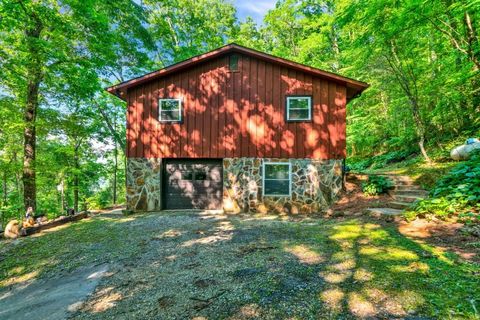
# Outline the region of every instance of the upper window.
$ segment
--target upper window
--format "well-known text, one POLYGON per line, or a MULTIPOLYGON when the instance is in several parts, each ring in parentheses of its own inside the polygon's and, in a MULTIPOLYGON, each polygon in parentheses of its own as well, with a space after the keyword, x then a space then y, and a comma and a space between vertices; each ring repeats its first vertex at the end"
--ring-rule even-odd
POLYGON ((268 196, 290 196, 291 192, 291 167, 290 163, 272 163, 264 162, 263 167, 263 195, 268 196))
POLYGON ((239 56, 237 54, 233 54, 229 56, 229 67, 230 71, 238 71, 238 64, 239 56))
POLYGON ((181 99, 159 99, 159 119, 160 121, 169 122, 180 122, 182 119, 182 115, 181 108, 182 106, 181 99))
POLYGON ((311 96, 288 96, 286 101, 287 117, 287 121, 307 121, 311 120, 311 110, 312 100, 311 96))

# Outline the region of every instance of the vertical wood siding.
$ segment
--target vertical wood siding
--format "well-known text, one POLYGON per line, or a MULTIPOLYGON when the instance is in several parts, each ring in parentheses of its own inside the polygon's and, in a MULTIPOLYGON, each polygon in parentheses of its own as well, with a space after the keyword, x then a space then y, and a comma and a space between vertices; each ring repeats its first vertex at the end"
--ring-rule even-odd
POLYGON ((228 57, 224 56, 130 89, 127 94, 127 156, 151 158, 165 157, 178 158, 204 158, 249 157, 335 159, 344 158, 346 153, 346 86, 340 84, 251 57, 240 54, 238 72, 228 71, 228 57), (312 120, 307 122, 286 122, 286 95, 312 95, 312 120), (162 123, 158 121, 158 102, 159 98, 183 98, 182 108, 183 118, 182 123, 162 123))

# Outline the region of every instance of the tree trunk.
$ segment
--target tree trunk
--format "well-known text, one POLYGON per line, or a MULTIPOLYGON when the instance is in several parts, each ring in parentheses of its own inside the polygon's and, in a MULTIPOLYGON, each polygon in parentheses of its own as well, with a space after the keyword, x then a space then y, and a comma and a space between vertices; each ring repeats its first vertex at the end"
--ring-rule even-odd
POLYGON ((116 205, 117 201, 117 179, 118 161, 118 153, 117 144, 115 140, 114 141, 114 164, 113 183, 113 205, 116 205))
POLYGON ((464 23, 466 27, 467 38, 468 48, 468 54, 469 58, 474 64, 474 71, 480 71, 480 53, 475 49, 478 45, 478 38, 476 30, 474 24, 470 15, 466 10, 464 16, 464 23))
POLYGON ((63 176, 60 184, 61 202, 61 213, 63 214, 65 211, 66 206, 65 205, 65 201, 64 184, 64 179, 63 176))
POLYGON ((425 141, 424 135, 421 135, 418 143, 419 145, 420 150, 427 163, 431 164, 432 162, 432 161, 429 157, 424 146, 424 139, 425 141))
POLYGON ((385 56, 386 59, 411 105, 412 114, 414 119, 415 127, 419 140, 418 144, 421 152, 427 163, 431 163, 432 162, 427 153, 424 146, 426 129, 421 117, 420 110, 418 103, 418 93, 416 81, 413 70, 410 65, 410 72, 406 71, 402 64, 402 63, 397 54, 395 44, 391 41, 391 50, 393 59, 388 55, 385 56))
MULTIPOLYGON (((15 184, 16 190, 18 197, 21 197, 23 191, 22 187, 20 174, 18 170, 15 170, 15 174, 14 172, 15 178, 15 184)), ((12 158, 14 163, 16 163, 18 159, 17 158, 17 154, 18 153, 14 152, 12 158)))
POLYGON ((4 207, 7 203, 7 198, 8 194, 7 187, 7 174, 6 169, 3 173, 3 205, 4 207))
POLYGON ((334 61, 332 67, 335 73, 339 71, 341 67, 340 62, 340 58, 339 37, 339 33, 334 23, 331 27, 331 34, 332 48, 334 55, 334 61))
POLYGON ((39 96, 39 89, 42 78, 42 67, 41 59, 38 48, 38 42, 43 26, 41 22, 38 18, 34 17, 34 20, 25 32, 30 60, 27 73, 27 84, 26 101, 24 111, 24 120, 25 124, 24 133, 24 150, 23 173, 23 179, 24 203, 25 209, 29 207, 36 209, 36 173, 35 166, 36 144, 36 114, 38 106, 39 96))
POLYGON ((115 137, 116 131, 116 117, 114 114, 113 121, 113 128, 114 132, 111 133, 113 133, 114 147, 114 162, 113 183, 113 205, 116 205, 117 201, 117 182, 118 162, 118 152, 117 141, 115 137))
POLYGON ((79 170, 79 164, 78 147, 76 147, 74 153, 74 169, 75 167, 73 183, 74 201, 74 210, 76 214, 78 212, 79 204, 79 178, 78 174, 79 170))
POLYGON ((416 100, 411 97, 410 100, 412 107, 412 112, 416 127, 419 140, 418 144, 421 152, 427 163, 432 163, 432 161, 428 155, 424 146, 425 138, 425 127, 420 115, 418 104, 416 100))
POLYGON ((39 76, 33 79, 28 82, 27 99, 24 114, 25 127, 24 130, 24 150, 23 173, 24 197, 24 204, 25 208, 32 207, 35 211, 36 205, 36 172, 35 167, 36 145, 36 111, 38 107, 38 94, 40 82, 39 76))
POLYGON ((93 102, 97 107, 105 122, 112 135, 113 139, 120 145, 123 150, 124 153, 126 153, 126 145, 125 141, 121 139, 121 138, 117 133, 116 128, 116 124, 112 124, 109 116, 102 107, 95 102, 93 102))

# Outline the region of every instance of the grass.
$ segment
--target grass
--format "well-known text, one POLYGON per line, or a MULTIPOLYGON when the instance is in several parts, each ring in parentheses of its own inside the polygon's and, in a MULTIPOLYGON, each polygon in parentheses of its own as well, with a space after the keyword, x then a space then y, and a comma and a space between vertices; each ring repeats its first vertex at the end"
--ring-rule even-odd
POLYGON ((410 176, 419 185, 428 190, 432 188, 438 180, 456 166, 460 162, 451 160, 453 161, 434 162, 431 164, 426 163, 422 158, 416 158, 416 161, 399 162, 388 165, 381 169, 371 170, 366 171, 366 173, 392 173, 410 176))
POLYGON ((413 178, 415 182, 427 190, 429 190, 434 186, 436 181, 456 166, 459 162, 450 158, 450 151, 457 146, 464 144, 465 140, 469 137, 475 136, 475 133, 464 133, 463 135, 451 140, 446 141, 442 143, 437 143, 429 145, 427 149, 429 156, 434 162, 430 164, 427 163, 421 154, 412 155, 401 161, 397 159, 390 159, 390 161, 385 161, 384 157, 393 153, 381 154, 367 158, 356 158, 349 160, 355 162, 361 162, 367 159, 372 160, 372 165, 370 169, 361 170, 362 173, 370 174, 371 173, 393 173, 403 175, 407 175, 413 178))
POLYGON ((283 219, 277 216, 214 216, 177 213, 173 214, 150 214, 116 218, 97 218, 84 220, 34 238, 25 238, 15 244, 9 243, 2 250, 0 281, 3 286, 31 279, 54 277, 83 265, 110 263, 113 275, 102 282, 96 292, 72 318, 79 319, 128 317, 133 319, 154 318, 160 315, 165 319, 202 317, 210 319, 227 318, 248 318, 271 319, 351 318, 424 316, 441 319, 461 318, 478 320, 480 307, 480 266, 460 260, 453 254, 408 238, 399 233, 394 224, 382 224, 377 221, 360 218, 330 219, 283 219))

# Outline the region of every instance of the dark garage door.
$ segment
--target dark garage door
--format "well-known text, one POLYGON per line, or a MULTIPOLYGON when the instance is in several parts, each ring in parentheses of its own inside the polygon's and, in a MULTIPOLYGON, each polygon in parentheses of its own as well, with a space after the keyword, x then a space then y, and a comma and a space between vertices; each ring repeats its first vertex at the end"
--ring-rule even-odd
POLYGON ((186 159, 167 159, 165 164, 164 181, 164 197, 166 209, 222 209, 223 190, 222 167, 222 160, 186 159))

